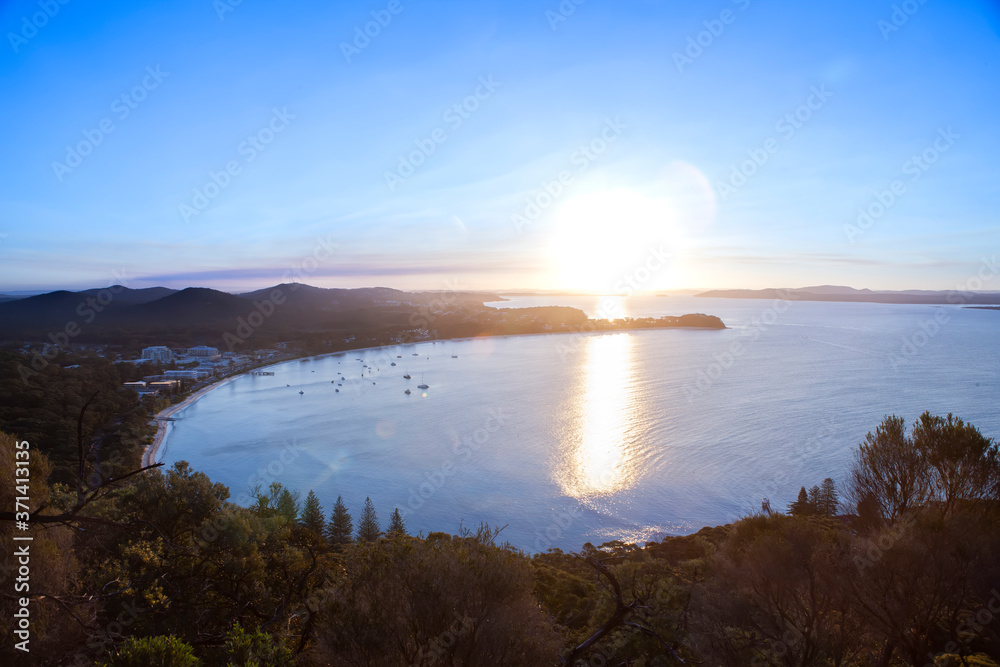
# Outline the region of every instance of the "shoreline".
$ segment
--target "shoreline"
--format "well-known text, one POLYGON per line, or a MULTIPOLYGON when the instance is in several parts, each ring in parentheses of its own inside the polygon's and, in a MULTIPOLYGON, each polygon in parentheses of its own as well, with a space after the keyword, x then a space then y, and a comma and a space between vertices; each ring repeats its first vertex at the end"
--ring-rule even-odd
POLYGON ((210 391, 219 387, 245 374, 241 373, 237 375, 223 378, 204 387, 189 396, 179 403, 165 408, 155 415, 151 421, 157 423, 157 431, 152 442, 144 448, 141 460, 141 467, 145 467, 156 463, 156 457, 169 429, 169 417, 194 403, 210 391))
MULTIPOLYGON (((157 455, 169 428, 168 418, 201 398, 209 392, 252 371, 264 369, 290 362, 358 352, 387 349, 395 347, 449 341, 456 342, 474 340, 477 336, 457 338, 440 338, 378 346, 371 346, 285 359, 266 365, 247 370, 235 375, 223 378, 202 388, 179 403, 168 407, 156 414, 151 421, 158 423, 153 442, 145 447, 141 459, 141 468, 156 463, 157 455)), ((489 338, 502 338, 563 335, 590 335, 655 330, 666 330, 683 329, 703 331, 716 331, 730 329, 719 329, 708 327, 665 326, 667 327, 642 327, 633 329, 605 330, 593 330, 527 333, 521 334, 502 334, 485 336, 489 338)))

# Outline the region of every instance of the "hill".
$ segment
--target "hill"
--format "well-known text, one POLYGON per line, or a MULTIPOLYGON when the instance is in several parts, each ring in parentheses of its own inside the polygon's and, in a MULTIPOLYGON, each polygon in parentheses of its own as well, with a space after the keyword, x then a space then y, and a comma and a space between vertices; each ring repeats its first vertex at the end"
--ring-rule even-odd
POLYGON ((915 290, 895 291, 876 291, 839 286, 824 285, 800 288, 786 288, 715 290, 699 293, 694 296, 711 298, 776 299, 803 301, 856 302, 907 304, 955 304, 1000 305, 1000 292, 940 291, 915 290))

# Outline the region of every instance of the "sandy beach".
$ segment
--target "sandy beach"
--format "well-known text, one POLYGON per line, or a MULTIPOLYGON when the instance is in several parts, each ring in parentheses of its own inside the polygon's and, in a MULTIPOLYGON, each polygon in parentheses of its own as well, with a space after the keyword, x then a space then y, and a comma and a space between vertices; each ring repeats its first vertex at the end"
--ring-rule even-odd
POLYGON ((170 422, 169 417, 193 403, 212 390, 221 386, 243 374, 225 378, 204 387, 193 394, 180 403, 171 406, 158 413, 153 420, 157 425, 157 432, 152 443, 145 448, 141 460, 141 466, 145 467, 156 462, 158 452, 167 432, 170 422))

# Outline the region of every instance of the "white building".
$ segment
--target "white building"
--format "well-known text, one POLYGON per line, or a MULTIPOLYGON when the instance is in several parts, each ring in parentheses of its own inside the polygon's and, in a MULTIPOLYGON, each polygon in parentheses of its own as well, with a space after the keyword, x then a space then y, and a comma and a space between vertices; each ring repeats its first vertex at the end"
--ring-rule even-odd
POLYGON ((164 346, 156 346, 145 348, 142 352, 142 360, 155 361, 164 363, 168 363, 174 361, 174 356, 171 350, 164 346))
POLYGON ((219 356, 219 352, 217 348, 204 346, 199 346, 188 349, 188 355, 191 357, 214 357, 219 356))

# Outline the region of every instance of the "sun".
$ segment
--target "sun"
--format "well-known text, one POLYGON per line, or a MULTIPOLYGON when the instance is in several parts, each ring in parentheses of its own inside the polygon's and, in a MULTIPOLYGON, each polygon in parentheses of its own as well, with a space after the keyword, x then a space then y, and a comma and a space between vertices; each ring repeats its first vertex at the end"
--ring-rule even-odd
POLYGON ((675 214, 670 199, 650 197, 630 189, 623 188, 576 195, 556 210, 549 252, 553 277, 561 288, 612 293, 626 276, 630 277, 641 266, 658 267, 657 271, 639 272, 646 277, 642 289, 657 289, 670 278, 671 268, 667 263, 649 257, 665 251, 669 253, 677 238, 675 214))

